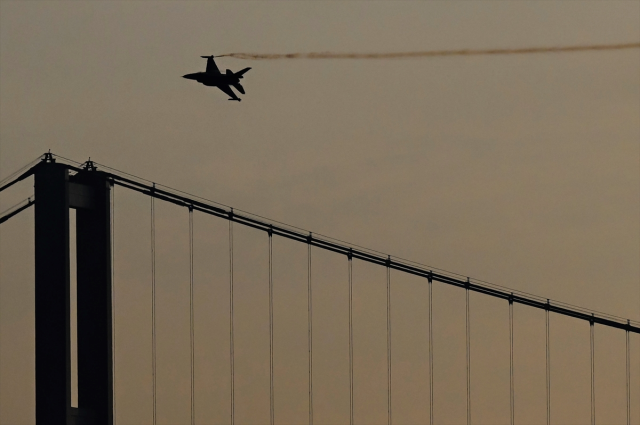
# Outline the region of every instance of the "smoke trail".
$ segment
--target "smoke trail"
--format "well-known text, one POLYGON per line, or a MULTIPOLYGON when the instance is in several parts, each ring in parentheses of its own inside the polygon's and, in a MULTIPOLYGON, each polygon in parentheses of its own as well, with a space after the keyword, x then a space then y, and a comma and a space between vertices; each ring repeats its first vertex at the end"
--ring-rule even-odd
POLYGON ((261 60, 290 59, 397 59, 454 56, 493 55, 530 54, 535 53, 555 53, 589 51, 618 50, 640 48, 640 43, 626 43, 624 44, 594 45, 560 46, 550 47, 509 48, 501 49, 481 49, 439 50, 406 52, 384 53, 345 53, 323 52, 277 54, 239 53, 230 53, 221 55, 217 57, 231 57, 240 59, 261 60))

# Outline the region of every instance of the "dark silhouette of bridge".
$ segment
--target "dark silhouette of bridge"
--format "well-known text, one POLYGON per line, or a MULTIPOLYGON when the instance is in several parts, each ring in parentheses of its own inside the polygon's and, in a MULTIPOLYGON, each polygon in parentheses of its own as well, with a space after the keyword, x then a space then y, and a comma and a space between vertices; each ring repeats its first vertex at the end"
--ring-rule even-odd
MULTIPOLYGON (((35 195, 4 212, 0 219, 1 224, 35 204, 35 318, 36 424, 113 424, 114 390, 112 248, 112 189, 115 185, 149 196, 152 200, 152 220, 154 200, 171 203, 188 209, 190 218, 190 250, 193 246, 192 213, 196 211, 229 221, 230 279, 230 352, 231 365, 230 423, 235 423, 234 386, 233 269, 233 224, 264 231, 269 241, 270 414, 270 422, 274 424, 273 314, 272 238, 284 238, 306 245, 308 258, 308 301, 309 423, 313 424, 313 377, 311 247, 343 255, 349 262, 349 368, 350 424, 354 423, 353 398, 353 319, 352 263, 354 259, 384 267, 387 272, 387 421, 392 424, 391 357, 391 270, 423 278, 429 289, 428 367, 429 371, 429 423, 434 425, 433 393, 432 282, 440 282, 466 291, 466 397, 467 423, 471 425, 470 360, 471 354, 470 339, 469 292, 475 292, 503 300, 509 304, 510 360, 510 422, 514 424, 513 331, 513 304, 519 304, 544 311, 546 320, 546 386, 547 423, 551 424, 549 317, 551 313, 581 320, 590 325, 591 397, 591 421, 595 425, 594 330, 595 325, 624 331, 626 338, 626 416, 629 425, 631 403, 629 333, 640 334, 640 323, 626 319, 555 301, 428 267, 304 231, 297 228, 229 208, 113 170, 90 161, 81 164, 47 153, 34 165, 6 179, 1 192, 20 181, 34 176, 35 195), (70 209, 76 209, 77 283, 77 376, 78 408, 71 407, 70 300, 70 209)), ((194 411, 193 302, 193 258, 190 252, 191 272, 190 282, 191 312, 191 424, 195 423, 194 411)), ((153 421, 156 422, 156 385, 154 372, 153 421)), ((153 369, 156 369, 154 333, 153 369)), ((155 245, 155 232, 151 241, 155 245)))

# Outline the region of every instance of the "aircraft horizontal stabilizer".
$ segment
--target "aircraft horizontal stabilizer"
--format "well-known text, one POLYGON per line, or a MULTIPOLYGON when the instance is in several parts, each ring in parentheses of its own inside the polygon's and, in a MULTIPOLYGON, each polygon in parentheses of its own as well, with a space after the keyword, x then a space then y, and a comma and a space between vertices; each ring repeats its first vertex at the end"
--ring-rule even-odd
POLYGON ((234 75, 239 78, 243 78, 243 74, 244 74, 250 70, 251 68, 252 67, 247 67, 235 73, 234 75))
POLYGON ((235 83, 233 84, 232 84, 234 88, 240 92, 241 94, 245 94, 245 91, 243 87, 240 83, 235 83))

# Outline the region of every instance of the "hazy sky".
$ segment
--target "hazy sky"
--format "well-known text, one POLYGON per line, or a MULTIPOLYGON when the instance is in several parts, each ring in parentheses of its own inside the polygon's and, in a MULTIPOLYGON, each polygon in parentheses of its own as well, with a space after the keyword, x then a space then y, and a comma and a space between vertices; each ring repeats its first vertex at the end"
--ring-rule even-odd
MULTIPOLYGON (((502 48, 640 42, 640 2, 611 1, 256 2, 0 2, 0 179, 48 150, 79 161, 91 159, 133 174, 280 221, 398 256, 535 294, 640 321, 640 50, 508 56, 380 60, 254 61, 218 58, 220 70, 252 67, 243 80, 242 102, 229 102, 223 93, 180 77, 205 68, 201 55, 230 53, 359 52, 502 48)), ((119 424, 149 422, 149 200, 116 188, 116 278, 120 369, 117 378, 119 424)), ((33 398, 32 210, 2 225, 0 285, 0 423, 33 423, 33 398)), ((227 343, 226 222, 196 215, 196 225, 208 230, 197 237, 197 273, 219 280, 219 285, 200 284, 198 319, 220 327, 199 339, 198 423, 227 422, 228 348, 227 343)), ((264 378, 265 322, 252 316, 265 311, 264 273, 267 237, 237 229, 239 343, 239 361, 237 423, 268 422, 268 354, 264 378)), ((306 248, 279 241, 281 286, 276 285, 279 352, 279 417, 290 424, 306 421, 306 248)), ((386 422, 384 270, 358 264, 353 266, 357 296, 355 351, 361 365, 356 378, 356 423, 386 422)), ((344 359, 346 260, 327 256, 326 271, 316 270, 319 364, 317 422, 344 423, 348 414, 344 359)), ((394 312, 398 312, 394 423, 421 423, 426 419, 424 367, 425 302, 423 282, 408 280, 394 287, 394 312)), ((476 337, 474 423, 508 422, 508 370, 504 377, 504 348, 505 305, 474 295, 479 330, 484 323, 501 335, 476 337), (502 371, 492 373, 483 359, 502 371)), ((441 349, 435 413, 439 424, 464 421, 464 292, 434 287, 443 301, 434 308, 454 324, 436 330, 436 350, 441 349)), ((589 421, 589 373, 578 378, 571 367, 588 368, 588 326, 568 321, 555 346, 570 345, 558 385, 554 414, 560 424, 589 421)), ((159 423, 180 423, 188 417, 188 303, 186 340, 182 320, 165 318, 161 364, 176 366, 161 379, 159 423), (170 341, 187 341, 179 350, 170 341)), ((167 315, 173 298, 185 308, 186 211, 161 205, 158 215, 161 247, 160 296, 167 315)), ((624 421, 624 378, 615 362, 624 362, 624 333, 603 331, 598 357, 616 366, 612 376, 602 371, 599 412, 604 423, 624 421)), ((538 359, 541 341, 522 341, 520 382, 533 392, 517 413, 522 423, 544 421, 544 346, 538 359)), ((544 336, 543 315, 522 309, 522 326, 538 339, 544 336)), ((634 336, 634 422, 640 421, 640 380, 638 338, 634 336)), ((1 197, 2 210, 33 193, 27 181, 1 197)))

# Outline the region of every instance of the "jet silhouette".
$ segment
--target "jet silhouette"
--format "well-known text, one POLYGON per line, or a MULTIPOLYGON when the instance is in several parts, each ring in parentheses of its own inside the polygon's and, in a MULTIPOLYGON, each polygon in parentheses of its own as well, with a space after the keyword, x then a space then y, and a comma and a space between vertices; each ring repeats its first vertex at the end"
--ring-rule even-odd
POLYGON ((234 74, 231 70, 227 69, 225 74, 222 74, 214 62, 214 55, 200 57, 207 59, 206 71, 184 75, 182 78, 194 80, 207 86, 213 86, 217 87, 226 94, 230 96, 230 100, 242 101, 237 96, 230 86, 232 86, 241 93, 245 95, 245 91, 239 81, 247 71, 251 69, 250 67, 242 69, 234 74))

